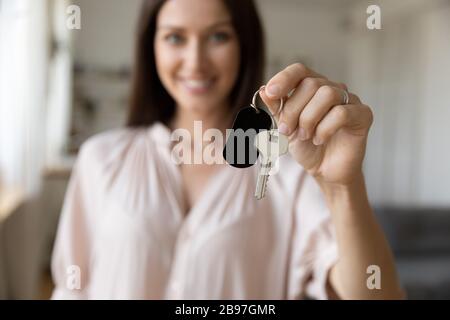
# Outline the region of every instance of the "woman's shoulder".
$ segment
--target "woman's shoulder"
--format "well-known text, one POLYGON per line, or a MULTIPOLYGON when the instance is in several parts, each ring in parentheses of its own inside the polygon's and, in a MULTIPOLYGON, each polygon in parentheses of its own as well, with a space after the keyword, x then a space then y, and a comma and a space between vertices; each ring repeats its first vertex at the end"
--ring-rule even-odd
POLYGON ((90 137, 81 145, 79 153, 79 157, 83 158, 87 158, 100 160, 103 159, 116 150, 132 142, 139 134, 139 130, 132 128, 118 128, 99 133, 96 134, 90 137))
POLYGON ((107 167, 114 163, 119 165, 129 157, 132 157, 136 160, 143 157, 153 157, 160 154, 161 148, 165 147, 170 141, 170 132, 163 124, 156 123, 148 126, 136 127, 128 127, 113 129, 93 135, 85 141, 82 145, 78 156, 81 162, 89 162, 91 165, 100 163, 102 167, 107 167))

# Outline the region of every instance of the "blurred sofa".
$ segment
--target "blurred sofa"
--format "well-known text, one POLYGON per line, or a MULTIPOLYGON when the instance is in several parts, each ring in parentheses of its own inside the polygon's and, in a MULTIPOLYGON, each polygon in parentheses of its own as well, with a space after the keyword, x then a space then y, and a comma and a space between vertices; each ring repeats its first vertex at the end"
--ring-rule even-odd
POLYGON ((385 232, 394 252, 401 281, 409 299, 450 299, 450 209, 390 208, 376 208, 377 217, 385 232))

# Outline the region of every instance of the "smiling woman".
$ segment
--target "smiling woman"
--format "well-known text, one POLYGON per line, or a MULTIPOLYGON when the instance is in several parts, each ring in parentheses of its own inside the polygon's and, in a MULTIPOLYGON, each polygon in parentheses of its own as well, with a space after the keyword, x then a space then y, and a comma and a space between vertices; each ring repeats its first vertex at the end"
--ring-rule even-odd
POLYGON ((147 126, 159 120, 167 124, 175 114, 177 104, 195 109, 200 104, 207 108, 213 108, 220 104, 226 103, 233 113, 248 103, 248 99, 256 90, 262 81, 264 58, 263 29, 252 1, 234 1, 230 0, 201 2, 185 1, 171 1, 157 0, 144 2, 138 27, 135 68, 130 111, 128 119, 128 126, 147 126), (181 65, 182 56, 186 63, 181 65))
POLYGON ((208 8, 213 4, 209 3, 196 7, 184 2, 185 8, 190 14, 180 14, 175 3, 169 3, 162 9, 158 17, 155 44, 157 70, 163 84, 178 105, 187 108, 187 112, 199 113, 207 111, 198 108, 224 109, 221 105, 228 103, 228 93, 234 85, 239 69, 239 46, 230 17, 226 10, 211 10, 216 8, 208 8), (196 18, 200 16, 209 17, 210 21, 196 18), (205 15, 204 11, 213 13, 209 15, 205 15))
POLYGON ((402 298, 389 246, 375 220, 367 198, 362 167, 368 132, 373 119, 370 108, 362 103, 356 94, 348 92, 345 85, 331 80, 299 63, 293 64, 276 74, 259 93, 277 122, 280 133, 288 135, 290 155, 280 159, 278 174, 271 176, 271 186, 262 200, 254 200, 258 171, 257 166, 238 169, 222 164, 171 162, 171 133, 181 128, 195 138, 188 146, 195 151, 203 136, 195 132, 195 124, 200 120, 203 130, 215 129, 224 133, 240 109, 246 106, 261 82, 264 53, 262 29, 253 0, 144 0, 138 28, 136 58, 128 127, 101 134, 88 140, 82 147, 68 188, 54 251, 52 268, 56 285, 53 298, 228 299, 373 298, 402 298), (67 267, 78 266, 81 274, 81 289, 74 291, 66 287, 67 267), (383 274, 375 290, 367 285, 367 268, 375 264, 383 274), (287 99, 283 109, 279 108, 279 99, 287 99))

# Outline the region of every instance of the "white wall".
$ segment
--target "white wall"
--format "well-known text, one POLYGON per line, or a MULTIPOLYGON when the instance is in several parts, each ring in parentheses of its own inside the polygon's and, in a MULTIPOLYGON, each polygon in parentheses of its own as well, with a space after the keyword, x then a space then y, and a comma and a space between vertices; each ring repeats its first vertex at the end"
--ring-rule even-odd
POLYGON ((448 2, 436 1, 410 1, 401 7, 397 1, 394 6, 391 1, 379 1, 382 11, 382 31, 372 31, 365 29, 365 17, 361 14, 367 6, 368 2, 364 1, 358 6, 353 8, 352 35, 349 45, 350 88, 359 93, 363 100, 374 109, 375 121, 371 132, 367 155, 366 168, 369 191, 372 200, 376 205, 425 206, 449 207, 450 201, 450 145, 449 140, 450 128, 447 124, 450 114, 449 104, 450 96, 449 86, 450 82, 450 39, 447 34, 450 29, 450 8, 448 2))
POLYGON ((421 121, 421 137, 420 162, 421 166, 419 182, 419 202, 425 204, 436 204, 447 207, 450 203, 450 34, 450 2, 444 7, 439 7, 424 14, 423 19, 427 27, 427 38, 424 42, 426 71, 424 70, 422 86, 418 90, 423 90, 422 107, 424 111, 421 121))
POLYGON ((134 31, 141 0, 76 0, 72 2, 80 7, 81 11, 82 21, 81 30, 74 31, 75 43, 75 61, 85 65, 103 68, 118 68, 131 65, 133 57, 134 31))
POLYGON ((348 41, 346 30, 346 17, 347 1, 321 1, 317 3, 313 1, 275 1, 259 0, 258 2, 264 23, 267 37, 268 68, 268 76, 272 75, 291 63, 302 62, 321 73, 326 74, 329 78, 343 81, 346 76, 346 55, 345 45, 348 41))

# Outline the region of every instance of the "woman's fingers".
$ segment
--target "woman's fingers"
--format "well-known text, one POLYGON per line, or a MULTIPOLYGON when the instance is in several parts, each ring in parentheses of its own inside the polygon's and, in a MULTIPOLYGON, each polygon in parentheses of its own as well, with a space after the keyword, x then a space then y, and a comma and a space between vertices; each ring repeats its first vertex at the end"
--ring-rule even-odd
POLYGON ((261 97, 266 104, 269 108, 272 113, 274 114, 278 111, 279 99, 287 97, 289 93, 299 85, 302 80, 308 77, 321 78, 326 78, 312 70, 299 63, 296 63, 289 66, 275 75, 267 84, 265 88, 261 93, 261 97))
MULTIPOLYGON (((345 98, 344 91, 347 91, 347 86, 342 83, 337 83, 330 81, 325 77, 299 63, 296 63, 289 66, 274 76, 267 84, 264 90, 260 90, 260 96, 278 122, 280 132, 287 135, 291 135, 297 128, 303 141, 313 137, 317 125, 321 122, 334 106, 341 105, 345 98), (281 113, 279 114, 281 99, 285 99, 290 94, 281 113)), ((357 96, 349 93, 349 104, 362 104, 357 96)))
POLYGON ((280 108, 281 100, 279 99, 270 99, 265 92, 265 90, 261 90, 260 93, 259 92, 261 98, 270 111, 275 117, 278 121, 278 114, 277 114, 280 108))
MULTIPOLYGON (((343 103, 344 95, 343 89, 338 88, 328 85, 320 87, 316 92, 313 97, 304 108, 300 114, 298 122, 299 132, 301 140, 306 140, 312 137, 316 126, 329 111, 333 107, 343 103)), ((354 95, 349 94, 350 103, 355 103, 354 95)))
MULTIPOLYGON (((297 129, 299 117, 305 107, 319 91, 328 86, 333 86, 337 88, 341 85, 322 78, 316 78, 308 77, 303 80, 287 101, 279 117, 279 124, 280 132, 286 135, 289 135, 297 129)), ((336 104, 342 103, 342 100, 333 101, 333 100, 328 103, 336 102, 336 104)), ((340 91, 342 95, 342 89, 336 89, 340 91)), ((327 104, 327 101, 323 102, 327 104)))
POLYGON ((358 130, 361 130, 361 135, 365 135, 373 120, 373 114, 369 106, 358 104, 350 104, 348 105, 340 105, 334 106, 318 124, 315 130, 312 142, 316 145, 320 145, 324 144, 330 140, 332 136, 336 134, 338 130, 345 127, 353 129, 356 134, 358 130))
POLYGON ((316 93, 322 86, 329 85, 345 90, 346 86, 343 84, 333 82, 323 78, 311 77, 307 77, 301 81, 299 85, 293 90, 291 90, 289 98, 285 98, 284 106, 282 112, 279 114, 281 99, 272 99, 266 94, 265 90, 260 90, 260 97, 267 106, 276 119, 284 123, 288 132, 282 132, 285 134, 289 134, 296 129, 299 116, 299 114, 316 93))

